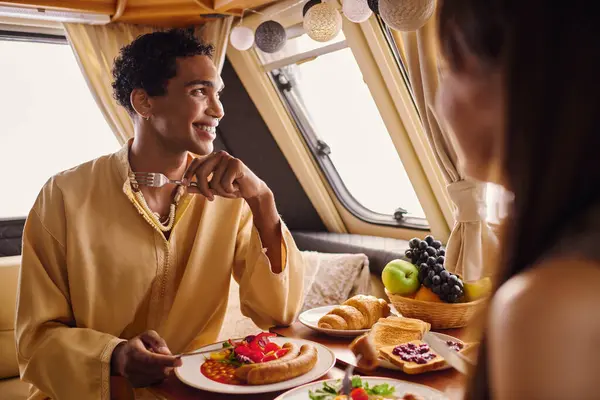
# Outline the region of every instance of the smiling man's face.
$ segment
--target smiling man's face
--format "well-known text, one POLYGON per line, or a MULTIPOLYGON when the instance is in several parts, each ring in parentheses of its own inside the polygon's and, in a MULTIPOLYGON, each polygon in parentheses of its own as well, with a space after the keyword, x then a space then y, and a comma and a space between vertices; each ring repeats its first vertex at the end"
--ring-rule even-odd
POLYGON ((177 74, 166 83, 166 94, 149 98, 152 112, 152 121, 155 129, 161 137, 161 141, 173 151, 187 151, 200 155, 210 154, 213 150, 213 142, 216 136, 216 127, 219 121, 224 115, 223 107, 219 98, 223 87, 223 83, 213 62, 209 56, 198 55, 176 59, 177 74))

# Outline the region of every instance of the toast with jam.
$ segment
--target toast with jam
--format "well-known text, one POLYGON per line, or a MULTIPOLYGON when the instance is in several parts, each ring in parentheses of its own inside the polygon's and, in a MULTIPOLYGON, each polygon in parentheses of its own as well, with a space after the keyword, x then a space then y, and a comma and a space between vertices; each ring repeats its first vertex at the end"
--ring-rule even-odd
MULTIPOLYGON (((387 360, 398 367, 407 374, 418 374, 442 369, 448 366, 445 359, 433 351, 427 344, 420 340, 414 340, 395 346, 387 346, 380 349, 379 354, 380 357, 387 360)), ((445 343, 450 347, 464 354, 473 352, 476 347, 476 344, 464 344, 460 342, 455 342, 449 341, 445 343)))

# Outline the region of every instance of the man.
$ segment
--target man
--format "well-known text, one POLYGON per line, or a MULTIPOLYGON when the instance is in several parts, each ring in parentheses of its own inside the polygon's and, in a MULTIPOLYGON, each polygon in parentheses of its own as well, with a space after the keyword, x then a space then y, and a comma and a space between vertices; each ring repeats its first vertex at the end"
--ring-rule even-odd
POLYGON ((219 97, 223 84, 211 59, 212 48, 201 43, 183 29, 143 35, 122 50, 114 65, 114 94, 119 103, 129 111, 135 126, 135 137, 117 153, 94 160, 52 177, 44 186, 27 220, 23 237, 23 257, 17 308, 16 335, 21 378, 33 384, 30 398, 77 399, 108 399, 118 380, 136 388, 159 382, 182 361, 173 355, 215 341, 224 319, 231 274, 239 282, 242 311, 261 327, 293 322, 302 302, 303 262, 290 234, 280 220, 271 190, 241 162, 224 152, 212 153, 215 129, 224 114, 219 97), (159 172, 174 180, 183 180, 184 184, 149 188, 134 172, 159 172))

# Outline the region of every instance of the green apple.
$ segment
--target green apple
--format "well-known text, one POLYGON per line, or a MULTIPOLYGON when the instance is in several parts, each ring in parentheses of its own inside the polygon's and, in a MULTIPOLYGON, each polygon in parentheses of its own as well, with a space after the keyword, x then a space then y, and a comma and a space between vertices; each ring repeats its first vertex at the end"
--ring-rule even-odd
POLYGON ((413 294, 419 289, 420 285, 418 278, 418 270, 416 266, 407 261, 397 259, 388 263, 383 270, 382 275, 382 280, 386 288, 390 293, 404 296, 413 294))

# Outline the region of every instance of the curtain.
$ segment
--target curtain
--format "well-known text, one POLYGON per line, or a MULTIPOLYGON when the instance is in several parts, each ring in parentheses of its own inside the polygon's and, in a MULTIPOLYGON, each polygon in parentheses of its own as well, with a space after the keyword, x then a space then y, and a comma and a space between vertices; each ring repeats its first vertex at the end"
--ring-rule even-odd
MULTIPOLYGON (((133 136, 133 124, 126 110, 117 103, 112 94, 112 65, 121 48, 141 35, 152 32, 158 29, 149 26, 115 23, 106 25, 64 24, 68 39, 84 76, 93 95, 107 122, 122 145, 133 136)), ((233 17, 225 17, 208 22, 196 28, 196 35, 204 41, 215 46, 214 62, 220 72, 223 65, 228 37, 233 17)))
POLYGON ((449 136, 437 117, 434 106, 436 93, 439 83, 437 43, 435 28, 435 18, 431 18, 425 26, 416 31, 408 32, 394 32, 395 38, 402 50, 416 102, 427 138, 434 151, 435 158, 445 177, 449 196, 454 204, 455 223, 447 244, 445 265, 449 271, 458 274, 466 281, 473 281, 492 275, 497 258, 498 239, 486 221, 486 184, 466 179, 457 168, 457 154, 449 136))

